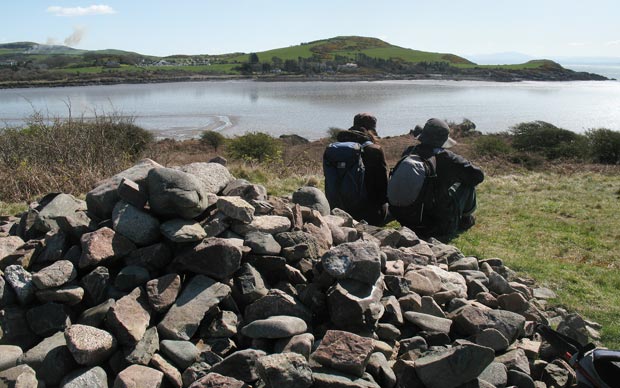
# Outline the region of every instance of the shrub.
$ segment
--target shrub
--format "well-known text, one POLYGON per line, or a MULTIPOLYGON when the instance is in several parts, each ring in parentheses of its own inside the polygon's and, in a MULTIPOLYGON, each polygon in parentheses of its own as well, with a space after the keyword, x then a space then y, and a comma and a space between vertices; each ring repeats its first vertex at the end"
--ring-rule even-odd
POLYGON ((328 136, 328 139, 331 141, 337 141, 337 136, 340 132, 344 131, 343 129, 335 127, 330 127, 327 132, 328 136))
POLYGON ((282 152, 282 143, 277 139, 265 133, 259 132, 252 132, 233 138, 228 141, 227 150, 228 155, 234 159, 241 159, 250 162, 268 162, 280 160, 282 152))
POLYGON ((508 143, 505 138, 500 135, 483 135, 476 139, 473 143, 473 148, 476 155, 481 156, 506 156, 512 152, 512 148, 508 143))
POLYGON ((53 191, 72 192, 78 194, 90 190, 94 183, 129 166, 140 157, 154 139, 151 133, 133 124, 133 119, 115 115, 100 116, 92 120, 70 118, 65 120, 47 118, 35 113, 26 123, 26 128, 6 128, 0 132, 0 180, 4 181, 0 188, 0 200, 11 201, 32 199, 34 196, 53 191))
POLYGON ((226 139, 220 132, 209 130, 202 132, 200 136, 200 140, 205 143, 211 146, 217 152, 219 147, 225 143, 226 139))
POLYGON ((513 136, 512 143, 513 148, 522 151, 539 153, 543 155, 548 159, 568 158, 571 159, 582 159, 588 154, 586 137, 571 131, 556 127, 554 125, 541 121, 521 123, 512 128, 511 132, 513 136))
POLYGON ((595 162, 606 164, 620 164, 620 132, 610 130, 603 128, 599 128, 586 131, 586 136, 588 140, 590 151, 592 158, 595 162))

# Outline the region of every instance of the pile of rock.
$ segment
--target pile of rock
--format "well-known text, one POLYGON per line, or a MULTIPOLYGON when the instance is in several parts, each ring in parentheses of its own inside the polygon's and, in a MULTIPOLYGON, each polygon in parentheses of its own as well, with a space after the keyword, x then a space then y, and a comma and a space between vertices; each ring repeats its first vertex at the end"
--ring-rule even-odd
POLYGON ((535 336, 534 323, 555 320, 561 331, 586 343, 595 333, 593 325, 563 311, 545 312, 546 301, 553 293, 516 277, 499 259, 480 260, 462 255, 456 248, 436 241, 422 241, 410 229, 381 229, 358 223, 339 209, 330 209, 321 190, 305 186, 287 199, 267 196, 265 188, 233 177, 222 164, 197 163, 177 168, 166 168, 148 159, 98 185, 83 201, 66 194, 49 194, 19 217, 4 217, 0 223, 0 386, 119 387, 429 387, 569 387, 575 379, 565 362, 553 361, 553 351, 535 336))

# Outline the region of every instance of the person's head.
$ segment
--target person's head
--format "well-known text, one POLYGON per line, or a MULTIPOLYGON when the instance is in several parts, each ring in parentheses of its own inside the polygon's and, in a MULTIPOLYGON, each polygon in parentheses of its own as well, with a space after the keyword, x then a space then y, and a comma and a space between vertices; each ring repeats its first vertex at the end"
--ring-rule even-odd
POLYGON ((378 135, 376 131, 376 125, 377 121, 376 117, 368 113, 360 113, 354 116, 353 125, 353 129, 367 132, 370 135, 374 138, 378 138, 378 135))
POLYGON ((450 131, 449 126, 442 120, 435 118, 430 118, 423 127, 419 133, 415 138, 421 142, 421 144, 431 146, 435 148, 439 147, 446 148, 450 148, 458 143, 449 137, 450 131))

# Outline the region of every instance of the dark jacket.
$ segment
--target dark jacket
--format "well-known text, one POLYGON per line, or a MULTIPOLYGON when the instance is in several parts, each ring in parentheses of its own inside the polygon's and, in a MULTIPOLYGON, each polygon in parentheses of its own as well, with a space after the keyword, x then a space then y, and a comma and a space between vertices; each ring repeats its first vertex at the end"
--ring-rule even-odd
POLYGON ((484 174, 482 170, 461 156, 442 148, 435 148, 420 144, 420 145, 410 147, 403 152, 403 156, 412 153, 418 154, 423 158, 427 159, 434 155, 436 156, 436 169, 438 189, 443 192, 447 192, 452 185, 457 182, 473 187, 484 181, 484 174))
MULTIPOLYGON (((387 203, 387 197, 388 169, 384 153, 380 145, 373 142, 374 143, 365 147, 362 156, 365 168, 365 183, 369 201, 369 205, 373 207, 379 207, 387 203)), ((337 141, 342 142, 355 142, 362 144, 368 141, 373 141, 372 137, 360 130, 352 128, 350 130, 338 132, 337 141)))

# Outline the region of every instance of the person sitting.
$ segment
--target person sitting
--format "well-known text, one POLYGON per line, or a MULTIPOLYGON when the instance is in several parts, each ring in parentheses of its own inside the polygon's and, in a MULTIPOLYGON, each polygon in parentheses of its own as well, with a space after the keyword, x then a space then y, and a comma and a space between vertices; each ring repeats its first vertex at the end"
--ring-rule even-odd
MULTIPOLYGON (((453 236, 458 230, 467 230, 475 224, 474 212, 476 208, 476 192, 475 187, 484 180, 484 174, 482 170, 461 156, 446 149, 458 144, 449 137, 450 131, 449 126, 442 120, 435 118, 430 118, 421 129, 418 125, 412 133, 420 144, 408 147, 403 153, 403 160, 409 155, 417 155, 421 161, 425 163, 426 176, 420 193, 410 206, 396 206, 390 199, 389 212, 401 225, 409 227, 422 237, 431 237, 444 238, 453 236)), ((393 172, 390 183, 391 188, 406 187, 406 182, 394 182, 405 174, 395 174, 398 163, 393 172)))
POLYGON ((385 223, 387 211, 387 198, 386 194, 388 178, 388 167, 382 147, 377 143, 378 135, 376 129, 377 118, 367 112, 355 115, 352 127, 337 134, 337 142, 329 145, 326 150, 323 159, 325 182, 325 192, 331 207, 337 207, 347 212, 358 221, 364 220, 369 224, 379 226, 385 223))

